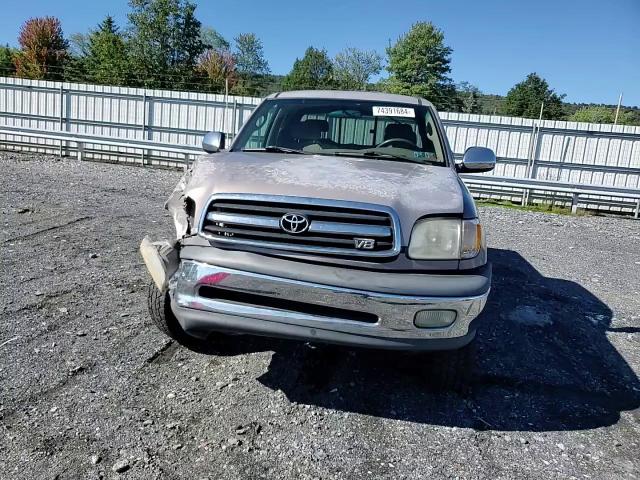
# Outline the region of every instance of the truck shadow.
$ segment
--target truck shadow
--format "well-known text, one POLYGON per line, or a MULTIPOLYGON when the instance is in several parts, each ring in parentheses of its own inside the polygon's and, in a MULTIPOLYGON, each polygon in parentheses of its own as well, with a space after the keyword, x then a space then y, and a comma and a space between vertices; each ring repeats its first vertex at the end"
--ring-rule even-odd
MULTIPOLYGON (((544 277, 517 252, 492 249, 489 254, 494 267, 493 291, 482 317, 472 392, 464 398, 453 393, 431 391, 415 372, 416 362, 427 361, 427 357, 402 355, 398 353, 325 347, 310 348, 298 342, 277 342, 268 371, 258 379, 273 390, 282 390, 291 401, 335 410, 422 423, 480 429, 534 431, 587 429, 611 425, 617 422, 621 412, 640 407, 640 381, 607 337, 613 312, 589 291, 574 282, 544 277)), ((274 342, 248 338, 240 342, 246 350, 274 349, 274 342)), ((637 333, 637 329, 610 329, 619 334, 637 333)))

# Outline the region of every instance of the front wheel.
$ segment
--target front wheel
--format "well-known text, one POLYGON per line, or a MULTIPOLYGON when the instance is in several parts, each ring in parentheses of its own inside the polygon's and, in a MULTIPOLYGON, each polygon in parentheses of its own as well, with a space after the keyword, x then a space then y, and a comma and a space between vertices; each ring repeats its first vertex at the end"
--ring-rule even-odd
POLYGON ((155 326, 163 333, 181 345, 189 349, 199 353, 206 353, 210 350, 208 341, 188 335, 181 327, 171 308, 170 297, 168 293, 162 293, 152 280, 148 286, 147 304, 150 316, 155 326))

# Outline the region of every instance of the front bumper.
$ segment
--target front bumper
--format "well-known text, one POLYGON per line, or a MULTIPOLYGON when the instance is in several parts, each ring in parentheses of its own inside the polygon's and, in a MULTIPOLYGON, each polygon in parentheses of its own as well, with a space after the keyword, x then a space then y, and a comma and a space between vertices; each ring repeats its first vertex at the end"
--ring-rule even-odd
MULTIPOLYGON (((169 286, 172 310, 184 330, 191 335, 204 338, 213 331, 244 333, 365 347, 407 350, 431 350, 459 348, 471 341, 476 335, 471 323, 484 308, 489 291, 491 273, 489 268, 485 269, 486 288, 478 295, 477 289, 478 279, 469 277, 470 295, 460 295, 464 290, 464 275, 457 275, 456 296, 432 296, 396 294, 335 286, 216 266, 198 261, 183 259, 169 286), (443 328, 416 328, 413 323, 416 313, 422 310, 447 310, 456 312, 456 319, 450 326, 443 328)), ((423 283, 447 280, 447 275, 425 275, 420 277, 423 283)))

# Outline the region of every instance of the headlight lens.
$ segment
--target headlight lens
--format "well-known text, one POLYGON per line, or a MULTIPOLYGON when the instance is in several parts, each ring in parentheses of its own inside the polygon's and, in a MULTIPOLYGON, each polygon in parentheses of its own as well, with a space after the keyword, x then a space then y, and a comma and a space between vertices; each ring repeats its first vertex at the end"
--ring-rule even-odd
POLYGON ((474 258, 484 246, 484 237, 482 227, 477 219, 469 220, 464 220, 449 218, 429 218, 417 222, 412 231, 408 252, 410 258, 424 260, 453 260, 474 258))

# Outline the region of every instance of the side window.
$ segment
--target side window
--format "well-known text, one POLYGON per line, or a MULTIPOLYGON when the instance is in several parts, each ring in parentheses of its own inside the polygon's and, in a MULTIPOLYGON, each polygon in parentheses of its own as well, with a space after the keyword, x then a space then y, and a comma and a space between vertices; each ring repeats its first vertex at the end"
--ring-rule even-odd
POLYGON ((273 122, 274 115, 277 109, 277 105, 273 105, 271 108, 258 117, 251 120, 252 124, 249 126, 253 129, 245 146, 245 148, 262 148, 266 146, 266 137, 270 129, 273 122))

